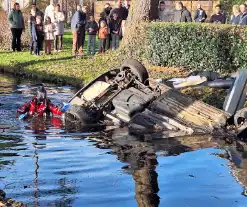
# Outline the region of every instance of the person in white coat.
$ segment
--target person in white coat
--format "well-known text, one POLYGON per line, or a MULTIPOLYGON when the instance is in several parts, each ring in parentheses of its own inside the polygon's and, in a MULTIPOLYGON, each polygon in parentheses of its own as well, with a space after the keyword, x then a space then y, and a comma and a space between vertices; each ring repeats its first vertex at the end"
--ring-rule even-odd
POLYGON ((56 30, 55 32, 54 47, 55 52, 59 52, 62 51, 63 36, 64 32, 64 26, 65 16, 63 12, 62 12, 59 4, 57 4, 55 9, 54 22, 56 30))
POLYGON ((49 16, 51 18, 51 22, 54 23, 55 15, 54 17, 55 13, 55 8, 58 2, 58 0, 50 0, 50 5, 46 7, 45 12, 44 19, 45 19, 49 16))

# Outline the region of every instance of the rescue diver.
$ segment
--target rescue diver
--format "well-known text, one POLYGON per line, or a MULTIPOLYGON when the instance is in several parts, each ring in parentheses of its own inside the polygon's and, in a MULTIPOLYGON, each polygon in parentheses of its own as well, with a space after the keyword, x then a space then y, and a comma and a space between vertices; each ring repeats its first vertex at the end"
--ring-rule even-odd
POLYGON ((53 104, 52 103, 47 97, 47 93, 45 88, 43 87, 45 86, 39 86, 37 90, 37 92, 36 96, 33 97, 32 100, 21 106, 17 109, 17 114, 19 115, 19 119, 23 119, 25 117, 31 117, 36 116, 40 117, 51 113, 54 115, 56 115, 60 116, 69 108, 69 104, 66 104, 61 108, 53 104))

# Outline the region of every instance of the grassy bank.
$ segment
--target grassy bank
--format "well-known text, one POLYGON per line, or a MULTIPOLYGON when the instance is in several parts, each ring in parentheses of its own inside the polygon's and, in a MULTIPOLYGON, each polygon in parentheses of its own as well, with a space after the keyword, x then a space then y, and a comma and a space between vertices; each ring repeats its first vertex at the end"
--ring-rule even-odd
MULTIPOLYGON (((109 54, 103 55, 87 56, 85 55, 83 59, 76 59, 72 57, 72 36, 70 32, 66 32, 64 36, 64 48, 63 52, 59 53, 55 53, 54 51, 52 55, 47 55, 43 54, 39 57, 31 55, 27 49, 23 52, 18 52, 0 51, 0 68, 6 71, 21 75, 25 75, 45 80, 56 82, 62 82, 73 85, 81 85, 91 80, 103 72, 118 65, 117 58, 116 54, 110 51, 109 54)), ((84 53, 86 54, 87 43, 84 48, 84 53)))

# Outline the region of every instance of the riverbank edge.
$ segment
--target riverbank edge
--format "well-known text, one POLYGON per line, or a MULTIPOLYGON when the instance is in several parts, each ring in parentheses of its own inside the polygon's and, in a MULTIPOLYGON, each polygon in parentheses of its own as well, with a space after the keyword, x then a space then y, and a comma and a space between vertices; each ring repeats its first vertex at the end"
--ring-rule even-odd
POLYGON ((75 77, 66 77, 62 75, 58 77, 56 76, 58 75, 43 72, 36 70, 38 71, 32 71, 26 70, 22 67, 17 68, 19 67, 5 66, 0 66, 0 72, 4 74, 10 74, 16 76, 24 77, 28 79, 33 79, 35 80, 48 82, 60 85, 70 85, 74 87, 79 88, 84 86, 84 81, 83 79, 79 80, 75 77))

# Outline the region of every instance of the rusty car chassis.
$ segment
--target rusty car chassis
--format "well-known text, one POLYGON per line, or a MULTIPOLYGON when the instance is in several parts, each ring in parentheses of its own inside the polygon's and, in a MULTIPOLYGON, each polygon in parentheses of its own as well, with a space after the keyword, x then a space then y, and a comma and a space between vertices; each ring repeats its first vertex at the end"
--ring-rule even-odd
MULTIPOLYGON (((163 132, 167 137, 176 136, 181 136, 202 133, 220 133, 222 134, 232 132, 239 134, 246 130, 245 120, 247 117, 247 111, 244 107, 246 96, 246 92, 245 88, 247 80, 247 75, 246 71, 240 71, 236 77, 225 80, 220 80, 208 81, 206 85, 211 87, 224 88, 228 88, 228 93, 222 110, 216 108, 199 100, 196 100, 181 93, 176 89, 170 87, 149 78, 146 68, 139 62, 132 59, 128 59, 123 62, 120 68, 111 70, 103 74, 78 91, 70 100, 71 108, 65 113, 65 120, 79 124, 80 126, 111 123, 116 126, 127 125, 133 133, 150 133, 163 132)), ((200 85, 204 87, 206 83, 200 85)))

